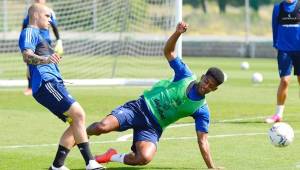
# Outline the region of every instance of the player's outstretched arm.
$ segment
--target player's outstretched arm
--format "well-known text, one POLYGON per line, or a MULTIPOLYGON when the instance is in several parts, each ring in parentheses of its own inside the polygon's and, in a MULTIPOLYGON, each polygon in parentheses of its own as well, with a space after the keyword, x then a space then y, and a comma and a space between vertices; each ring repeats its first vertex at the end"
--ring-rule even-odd
POLYGON ((208 134, 203 132, 199 132, 198 130, 197 135, 199 148, 202 156, 206 164, 209 169, 224 169, 221 167, 215 167, 215 165, 214 165, 210 151, 210 149, 208 139, 208 134))
POLYGON ((175 53, 175 49, 176 43, 181 34, 185 32, 187 30, 188 26, 185 22, 182 21, 177 24, 176 31, 170 36, 165 45, 164 50, 164 54, 167 60, 170 61, 171 61, 177 57, 175 53))
POLYGON ((41 56, 37 55, 30 49, 25 49, 27 50, 24 50, 22 54, 23 54, 23 59, 25 63, 34 65, 47 64, 53 63, 58 64, 60 60, 60 57, 56 54, 54 54, 48 57, 41 56))

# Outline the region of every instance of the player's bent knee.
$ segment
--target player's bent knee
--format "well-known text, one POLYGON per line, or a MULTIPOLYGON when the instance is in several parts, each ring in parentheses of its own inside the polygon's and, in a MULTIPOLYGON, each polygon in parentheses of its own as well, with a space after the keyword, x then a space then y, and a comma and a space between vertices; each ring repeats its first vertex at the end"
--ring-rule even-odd
POLYGON ((73 112, 69 114, 73 121, 74 122, 85 122, 85 116, 84 112, 80 112, 76 111, 74 112, 73 112))
POLYGON ((138 165, 146 165, 151 162, 152 158, 151 156, 142 156, 144 157, 139 157, 137 163, 138 161, 138 165))
POLYGON ((83 121, 84 123, 85 119, 85 113, 81 106, 80 107, 79 103, 75 102, 75 104, 74 102, 68 111, 69 116, 71 117, 73 121, 83 121))
POLYGON ((289 84, 289 79, 285 78, 281 78, 281 82, 282 86, 288 86, 289 84))

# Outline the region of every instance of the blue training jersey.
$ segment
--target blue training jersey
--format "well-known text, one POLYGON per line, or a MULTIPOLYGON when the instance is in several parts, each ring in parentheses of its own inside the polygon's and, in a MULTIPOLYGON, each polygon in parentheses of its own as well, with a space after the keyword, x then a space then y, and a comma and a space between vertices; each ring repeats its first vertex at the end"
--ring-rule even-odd
POLYGON ((287 24, 288 23, 280 24, 278 20, 278 19, 280 12, 281 4, 284 11, 288 13, 292 13, 295 9, 297 5, 298 1, 299 0, 294 0, 294 2, 290 3, 288 3, 284 1, 278 4, 275 4, 273 9, 272 20, 273 41, 273 47, 279 50, 286 51, 300 51, 300 25, 299 23, 295 23, 287 24))
MULTIPOLYGON (((20 35, 19 40, 19 46, 21 53, 25 50, 27 49, 31 49, 34 53, 40 56, 44 56, 47 57, 53 54, 55 52, 54 51, 48 41, 44 38, 44 34, 42 34, 38 28, 26 27, 28 28, 23 29, 20 35)), ((33 93, 37 92, 42 82, 42 81, 46 81, 53 80, 54 79, 58 81, 62 81, 62 78, 59 70, 56 64, 50 63, 52 64, 48 64, 34 65, 29 64, 29 71, 31 79, 33 93)))
MULTIPOLYGON (((40 32, 47 41, 51 44, 51 40, 50 33, 49 29, 40 29, 40 32)), ((57 22, 55 14, 51 9, 51 12, 50 21, 49 21, 51 25, 53 25, 57 26, 57 22)), ((29 24, 29 15, 27 14, 23 21, 23 26, 26 28, 29 24)))

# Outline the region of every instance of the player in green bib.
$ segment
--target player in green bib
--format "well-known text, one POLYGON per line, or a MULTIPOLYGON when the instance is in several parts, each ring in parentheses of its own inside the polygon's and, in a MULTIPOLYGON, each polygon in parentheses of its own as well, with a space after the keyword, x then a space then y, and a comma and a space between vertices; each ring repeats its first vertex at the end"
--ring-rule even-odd
POLYGON ((224 75, 222 71, 215 67, 209 68, 205 74, 201 76, 200 81, 197 82, 196 77, 180 58, 175 55, 175 46, 177 41, 181 34, 187 30, 187 24, 180 22, 177 26, 175 31, 167 41, 164 50, 164 54, 175 74, 173 79, 169 80, 162 80, 153 85, 151 89, 146 91, 136 100, 130 101, 115 109, 101 121, 92 123, 87 129, 88 136, 98 135, 114 131, 124 131, 128 129, 133 129, 133 143, 131 148, 132 152, 125 154, 120 154, 114 149, 110 149, 105 153, 101 155, 96 155, 96 161, 100 163, 115 162, 120 162, 129 165, 146 165, 152 160, 156 152, 159 139, 164 129, 169 125, 175 122, 181 118, 191 116, 195 119, 195 123, 199 148, 202 156, 208 168, 218 168, 214 165, 210 150, 208 140, 208 129, 210 121, 210 113, 205 99, 205 95, 212 91, 216 90, 218 86, 224 82, 224 75))

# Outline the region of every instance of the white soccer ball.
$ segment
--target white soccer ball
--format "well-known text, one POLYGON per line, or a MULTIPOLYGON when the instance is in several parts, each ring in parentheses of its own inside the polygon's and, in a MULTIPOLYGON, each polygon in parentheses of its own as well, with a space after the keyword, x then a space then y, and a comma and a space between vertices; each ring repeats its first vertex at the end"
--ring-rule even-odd
POLYGON ((294 132, 292 128, 289 124, 281 122, 277 122, 279 123, 276 123, 270 128, 268 133, 271 144, 272 144, 277 147, 283 147, 287 146, 293 142, 294 136, 294 132))
POLYGON ((255 72, 252 76, 252 82, 255 83, 261 83, 263 80, 263 75, 261 73, 255 72))
POLYGON ((243 70, 248 70, 250 67, 249 63, 245 61, 240 64, 240 68, 243 70))

